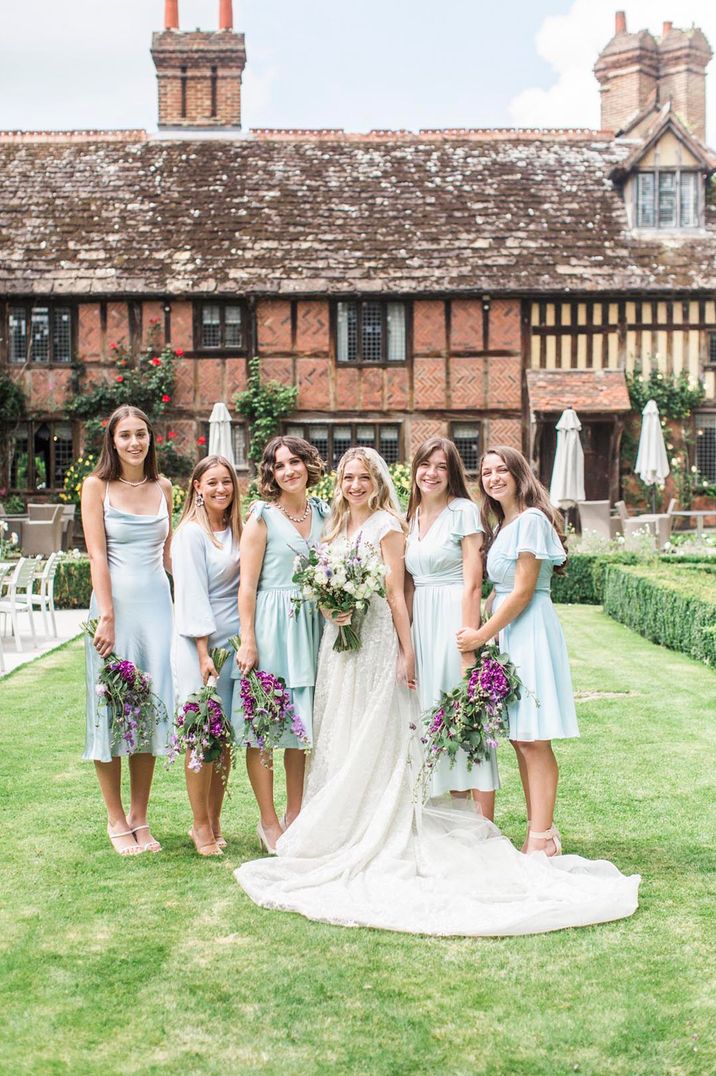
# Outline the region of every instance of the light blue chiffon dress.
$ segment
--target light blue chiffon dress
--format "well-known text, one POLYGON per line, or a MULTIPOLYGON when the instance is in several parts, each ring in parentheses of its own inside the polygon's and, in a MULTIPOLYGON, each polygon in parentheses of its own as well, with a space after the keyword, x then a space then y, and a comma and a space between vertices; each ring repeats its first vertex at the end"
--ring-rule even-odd
POLYGON ((230 528, 214 533, 220 547, 214 544, 204 529, 197 522, 187 522, 179 527, 173 538, 172 547, 176 627, 174 652, 178 701, 180 705, 203 686, 195 639, 208 636, 208 649, 226 647, 232 652, 222 669, 216 686, 225 715, 230 719, 233 693, 232 667, 235 663, 235 653, 227 646, 229 638, 240 633, 238 609, 239 564, 239 545, 230 528))
MULTIPOLYGON (((411 575, 415 584, 412 632, 416 655, 416 671, 421 711, 426 712, 438 703, 442 692, 454 690, 462 678, 461 658, 456 643, 456 633, 462 626, 463 568, 462 541, 465 536, 483 532, 475 503, 463 498, 456 498, 449 503, 421 540, 417 515, 412 519, 406 547, 406 569, 411 575)), ((465 791, 471 789, 491 791, 501 787, 494 748, 489 759, 470 768, 465 752, 459 751, 453 767, 445 755, 438 763, 432 775, 431 795, 437 796, 449 791, 465 791)))
MULTIPOLYGON (((115 625, 115 653, 121 658, 129 660, 152 677, 152 689, 164 703, 166 712, 153 730, 150 752, 155 756, 167 754, 175 703, 171 660, 173 621, 170 587, 163 563, 164 544, 170 529, 166 497, 157 483, 158 511, 153 515, 137 515, 111 506, 107 485, 103 504, 107 557, 111 580, 115 625)), ((83 759, 110 762, 113 756, 129 754, 124 743, 112 744, 109 715, 95 691, 102 663, 89 637, 85 640, 87 700, 86 709, 86 739, 83 759)), ((93 591, 89 611, 90 618, 99 616, 99 608, 93 591)))
MULTIPOLYGON (((308 539, 304 539, 277 506, 261 501, 254 502, 251 511, 253 518, 263 520, 267 529, 267 542, 257 592, 255 619, 255 631, 259 669, 284 678, 296 712, 300 717, 311 743, 314 690, 323 619, 315 603, 303 603, 297 614, 292 615, 291 598, 297 589, 292 581, 295 557, 320 541, 328 509, 324 502, 310 497, 312 521, 308 539)), ((244 719, 239 687, 240 671, 234 663, 232 674, 234 681, 233 704, 233 725, 240 737, 244 719)), ((277 747, 306 749, 294 734, 287 730, 277 747)), ((249 746, 257 746, 252 739, 244 739, 249 746)))
POLYGON ((531 553, 541 563, 534 595, 523 612, 500 633, 500 645, 509 655, 529 692, 523 692, 521 699, 509 707, 510 739, 520 741, 549 740, 579 736, 568 657, 564 635, 550 596, 551 579, 554 567, 563 564, 567 556, 555 530, 543 512, 535 508, 528 508, 509 524, 499 531, 489 551, 486 568, 495 588, 494 613, 513 590, 517 560, 521 552, 531 553))

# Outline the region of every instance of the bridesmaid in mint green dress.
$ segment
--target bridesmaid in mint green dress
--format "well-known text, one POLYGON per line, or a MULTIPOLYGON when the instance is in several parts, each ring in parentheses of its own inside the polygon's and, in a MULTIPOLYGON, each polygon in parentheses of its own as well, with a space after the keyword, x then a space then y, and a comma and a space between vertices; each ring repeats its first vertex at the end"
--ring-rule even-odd
POLYGON ((99 620, 93 639, 86 638, 87 691, 85 759, 93 760, 108 815, 108 835, 114 850, 123 856, 161 849, 148 827, 147 810, 156 757, 167 754, 174 703, 171 651, 173 622, 171 597, 168 579, 171 526, 171 483, 158 475, 153 436, 148 417, 140 409, 124 404, 109 417, 100 459, 94 473, 85 480, 82 490, 82 522, 90 559, 93 589, 89 615, 99 620), (152 689, 165 706, 148 744, 135 744, 133 749, 112 739, 109 716, 96 690, 101 663, 112 652, 132 662, 152 676, 152 689), (131 805, 126 813, 122 802, 121 758, 128 755, 131 805))
MULTIPOLYGON (((293 615, 290 600, 296 589, 292 582, 295 556, 320 540, 328 508, 321 500, 307 496, 307 488, 317 482, 324 466, 315 448, 299 437, 276 437, 265 446, 258 481, 265 500, 254 502, 241 539, 241 579, 239 593, 239 611, 242 641, 234 671, 233 725, 239 735, 244 724, 239 685, 241 675, 256 667, 284 678, 297 714, 311 742, 314 687, 323 618, 316 607, 306 603, 293 615)), ((278 838, 301 810, 306 747, 292 732, 286 732, 279 746, 284 747, 287 799, 286 813, 280 822, 274 804, 272 770, 265 765, 258 747, 247 739, 247 769, 261 816, 256 830, 262 846, 273 855, 278 838)))
MULTIPOLYGON (((413 483, 409 513, 409 531, 406 550, 406 570, 409 574, 408 593, 412 592, 412 618, 419 700, 423 712, 430 710, 439 700, 442 692, 450 691, 457 686, 471 657, 463 659, 457 647, 456 632, 470 619, 475 626, 479 626, 482 577, 482 528, 477 507, 469 498, 462 463, 453 442, 434 436, 418 448, 413 461, 413 483)), ((434 797, 449 791, 454 794, 471 792, 486 816, 492 819, 494 812, 494 793, 500 784, 494 749, 489 760, 471 767, 464 752, 460 751, 455 764, 451 767, 448 758, 441 759, 433 772, 431 793, 434 797)))

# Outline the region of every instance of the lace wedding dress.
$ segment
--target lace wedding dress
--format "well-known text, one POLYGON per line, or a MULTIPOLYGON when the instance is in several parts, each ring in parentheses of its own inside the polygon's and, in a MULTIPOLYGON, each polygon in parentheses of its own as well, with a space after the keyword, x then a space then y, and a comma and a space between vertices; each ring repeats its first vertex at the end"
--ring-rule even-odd
MULTIPOLYGON (((396 681, 398 642, 386 600, 373 597, 361 629, 362 648, 357 653, 337 653, 332 649, 337 629, 328 624, 321 644, 314 710, 314 749, 309 761, 302 812, 278 842, 278 856, 247 862, 234 875, 254 902, 268 908, 297 912, 311 919, 347 926, 366 926, 420 934, 484 936, 536 933, 618 919, 631 915, 637 907, 639 876, 624 877, 613 864, 567 855, 549 859, 542 853, 525 857, 491 823, 477 815, 467 801, 424 806, 415 800, 414 789, 420 764, 419 715, 415 696, 396 681)), ((398 525, 388 512, 376 512, 363 527, 363 536, 379 549, 381 537, 398 525)))

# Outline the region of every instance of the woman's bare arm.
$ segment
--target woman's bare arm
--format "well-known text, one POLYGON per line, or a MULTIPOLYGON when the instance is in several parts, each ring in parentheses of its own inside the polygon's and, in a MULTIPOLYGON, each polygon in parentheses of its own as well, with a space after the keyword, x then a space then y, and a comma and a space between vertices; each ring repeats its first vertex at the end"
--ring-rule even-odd
POLYGON ((251 516, 244 527, 240 544, 240 582, 238 600, 241 640, 241 646, 237 654, 236 662, 243 673, 247 673, 258 664, 258 654, 255 635, 255 618, 257 590, 267 543, 267 528, 263 520, 251 516))
POLYGON ((462 652, 475 649, 485 644, 521 614, 532 599, 540 569, 540 562, 530 553, 520 553, 517 562, 513 590, 501 604, 497 612, 477 631, 465 626, 457 633, 458 647, 462 652))
MULTIPOLYGON (((462 543, 463 572, 462 613, 462 626, 476 629, 480 628, 481 612, 480 607, 483 570, 482 548, 483 538, 481 533, 474 533, 463 538, 462 543)), ((463 671, 469 667, 474 661, 475 656, 474 651, 467 650, 461 653, 461 659, 463 671)))
POLYGON ((92 584, 99 612, 99 619, 94 638, 94 645, 101 657, 107 657, 115 645, 115 623, 111 579, 107 557, 106 538, 103 503, 105 483, 95 476, 90 476, 83 482, 81 498, 81 513, 86 546, 89 557, 92 584))
POLYGON ((410 623, 405 598, 404 586, 405 574, 404 564, 405 546, 405 538, 402 532, 391 531, 381 539, 381 549, 388 571, 386 578, 386 598, 389 605, 400 646, 403 671, 406 683, 412 690, 415 686, 415 658, 410 629, 410 623))

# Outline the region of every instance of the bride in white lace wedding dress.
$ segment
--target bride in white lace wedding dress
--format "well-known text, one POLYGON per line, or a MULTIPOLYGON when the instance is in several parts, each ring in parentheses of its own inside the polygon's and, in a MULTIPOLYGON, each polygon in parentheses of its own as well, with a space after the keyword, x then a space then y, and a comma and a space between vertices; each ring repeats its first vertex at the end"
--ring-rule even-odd
MULTIPOLYGON (((363 538, 380 550, 391 569, 389 603, 374 596, 362 625, 360 651, 340 653, 332 649, 338 628, 326 626, 321 646, 314 707, 314 742, 300 815, 278 841, 277 856, 245 863, 234 874, 251 899, 264 907, 297 912, 311 919, 348 926, 365 926, 432 935, 494 936, 535 933, 614 920, 632 915, 637 906, 639 876, 624 877, 613 864, 569 855, 548 858, 542 853, 523 855, 466 801, 424 805, 415 801, 414 788, 420 764, 419 715, 415 693, 405 685, 415 675, 404 604, 401 611, 403 530, 395 512, 397 503, 385 462, 372 450, 349 450, 339 466, 337 484, 344 492, 351 537, 357 520, 363 538), (381 506, 367 516, 368 502, 381 506), (401 652, 396 624, 406 646, 401 652), (368 491, 361 501, 361 485, 368 491)), ((345 529, 335 540, 346 541, 345 529)))

